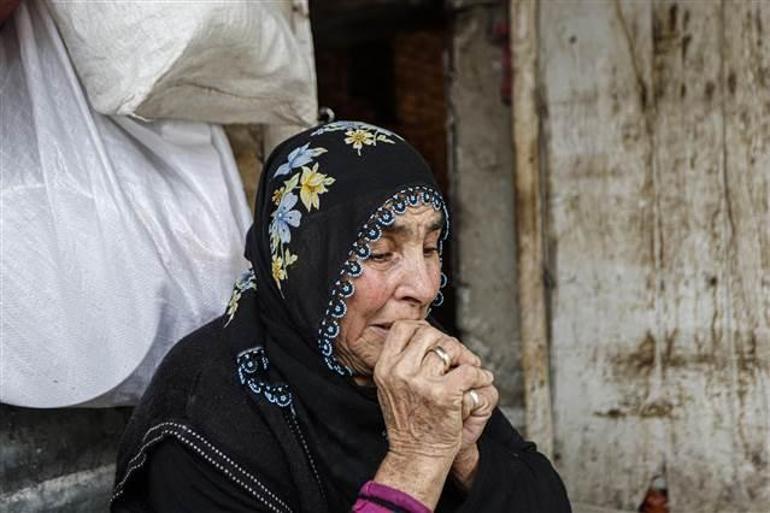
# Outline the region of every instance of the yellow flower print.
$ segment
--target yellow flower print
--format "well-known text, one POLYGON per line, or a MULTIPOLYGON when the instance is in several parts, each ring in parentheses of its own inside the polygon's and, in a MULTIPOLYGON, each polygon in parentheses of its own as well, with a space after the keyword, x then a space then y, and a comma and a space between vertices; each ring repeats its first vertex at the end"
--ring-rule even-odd
POLYGON ((302 175, 300 179, 300 197, 307 210, 311 211, 312 207, 319 208, 319 195, 328 191, 326 187, 334 183, 335 179, 319 172, 318 171, 318 163, 315 163, 312 168, 305 166, 302 167, 302 175))
POLYGON ((297 261, 298 257, 297 255, 292 254, 288 248, 284 251, 284 256, 283 260, 286 268, 287 267, 288 267, 297 261))
POLYGON ((240 299, 242 294, 239 290, 235 290, 232 294, 227 306, 226 314, 228 317, 228 324, 235 314, 238 307, 238 303, 240 299))
POLYGON ((281 288, 280 282, 286 278, 286 273, 284 268, 283 261, 282 257, 277 255, 273 255, 272 260, 272 275, 279 289, 281 288))
POLYGON ((345 143, 353 146, 353 148, 357 150, 359 157, 361 154, 361 150, 364 145, 372 145, 376 144, 375 135, 366 130, 358 128, 358 129, 346 131, 345 135, 347 136, 344 141, 345 143))
POLYGON ((295 173, 290 179, 285 181, 284 184, 283 189, 288 192, 294 190, 294 189, 297 185, 299 181, 300 174, 299 173, 295 173))
POLYGON ((280 204, 281 199, 282 199, 285 192, 285 187, 280 187, 273 192, 272 199, 273 203, 276 205, 280 204))

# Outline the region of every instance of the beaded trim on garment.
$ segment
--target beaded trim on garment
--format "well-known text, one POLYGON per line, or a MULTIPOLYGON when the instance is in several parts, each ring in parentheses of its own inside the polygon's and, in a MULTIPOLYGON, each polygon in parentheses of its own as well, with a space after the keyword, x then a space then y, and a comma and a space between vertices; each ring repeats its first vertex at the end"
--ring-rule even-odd
POLYGON ((263 346, 257 346, 243 351, 237 355, 238 374, 241 384, 245 385, 254 393, 258 395, 262 395, 270 402, 280 407, 291 407, 292 403, 292 395, 287 385, 282 383, 276 384, 272 384, 267 382, 261 378, 261 374, 268 370, 269 363, 263 346))

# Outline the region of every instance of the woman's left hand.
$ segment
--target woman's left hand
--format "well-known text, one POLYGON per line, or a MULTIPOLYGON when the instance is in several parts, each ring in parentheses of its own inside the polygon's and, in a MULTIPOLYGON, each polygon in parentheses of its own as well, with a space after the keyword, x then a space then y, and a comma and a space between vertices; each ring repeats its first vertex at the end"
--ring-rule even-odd
POLYGON ((464 405, 468 412, 464 417, 462 443, 460 451, 466 450, 476 444, 481 435, 499 400, 499 393, 493 384, 486 387, 475 389, 479 402, 478 406, 471 410, 472 402, 468 397, 465 398, 464 405))
MULTIPOLYGON (((462 413, 463 423, 461 445, 453 463, 451 472, 456 481, 467 491, 471 486, 478 466, 479 456, 477 443, 499 401, 499 393, 493 383, 485 387, 474 389, 478 399, 478 404, 474 405, 473 401, 467 392, 463 399, 463 409, 462 413)), ((483 368, 481 359, 457 339, 449 336, 441 337, 439 344, 453 356, 452 366, 465 363, 483 368)))
POLYGON ((464 401, 464 416, 461 447, 452 465, 452 475, 466 491, 471 488, 478 467, 479 455, 477 443, 499 400, 499 394, 494 384, 486 387, 475 389, 479 402, 477 407, 472 409, 474 403, 467 394, 464 401))

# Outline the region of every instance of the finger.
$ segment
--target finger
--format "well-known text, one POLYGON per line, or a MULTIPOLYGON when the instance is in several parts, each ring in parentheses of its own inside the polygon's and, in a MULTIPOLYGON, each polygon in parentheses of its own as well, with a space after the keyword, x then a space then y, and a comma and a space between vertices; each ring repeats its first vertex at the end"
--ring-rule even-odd
POLYGON ((392 364, 407 346, 415 331, 426 323, 423 321, 400 320, 393 322, 383 345, 383 349, 380 358, 387 364, 392 364))
POLYGON ((447 386, 456 391, 463 393, 471 389, 485 387, 491 385, 494 380, 494 375, 488 370, 466 364, 462 364, 448 372, 445 376, 447 386))
POLYGON ((439 343, 434 343, 427 351, 422 361, 421 370, 433 376, 439 376, 445 374, 452 366, 452 361, 453 359, 449 351, 445 350, 443 344, 439 343))
POLYGON ((478 401, 474 402, 470 394, 471 391, 465 393, 463 399, 463 420, 470 416, 480 416, 485 417, 490 415, 492 410, 497 406, 499 399, 499 392, 494 385, 473 389, 478 401))
POLYGON ((463 394, 462 409, 462 419, 464 420, 468 418, 472 413, 472 412, 478 408, 481 400, 476 388, 468 391, 463 394))
POLYGON ((481 366, 481 359, 471 351, 461 342, 456 338, 444 334, 444 337, 438 342, 451 357, 452 366, 456 366, 462 364, 467 364, 479 367, 481 366))
MULTIPOLYGON (((401 359, 411 372, 418 372, 426 359, 427 354, 430 349, 435 346, 439 339, 445 335, 426 323, 414 332, 411 339, 406 347, 401 354, 401 359)), ((442 361, 436 354, 427 359, 435 365, 434 359, 442 361)), ((441 369, 443 369, 443 362, 441 363, 441 369)), ((442 370, 439 374, 444 373, 442 370)))
POLYGON ((441 375, 446 373, 451 368, 464 363, 469 365, 480 366, 480 360, 455 338, 447 335, 437 330, 440 336, 426 354, 423 361, 423 368, 432 375, 441 375), (449 358, 446 360, 441 357, 439 351, 442 351, 449 358))
POLYGON ((376 344, 380 345, 385 339, 384 335, 378 330, 372 327, 366 327, 358 339, 357 344, 360 347, 371 347, 376 344))

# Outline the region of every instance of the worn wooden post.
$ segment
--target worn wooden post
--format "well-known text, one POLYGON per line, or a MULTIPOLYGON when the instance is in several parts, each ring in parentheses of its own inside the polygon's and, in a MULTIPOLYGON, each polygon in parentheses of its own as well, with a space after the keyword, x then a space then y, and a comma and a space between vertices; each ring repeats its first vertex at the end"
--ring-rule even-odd
POLYGON ((538 444, 542 452, 550 456, 553 451, 553 430, 550 387, 548 337, 544 275, 543 205, 540 170, 540 123, 537 105, 537 20, 538 0, 510 0, 510 37, 513 80, 512 103, 512 117, 515 172, 514 182, 517 242, 517 276, 522 348, 522 366, 524 375, 527 436, 538 444))

